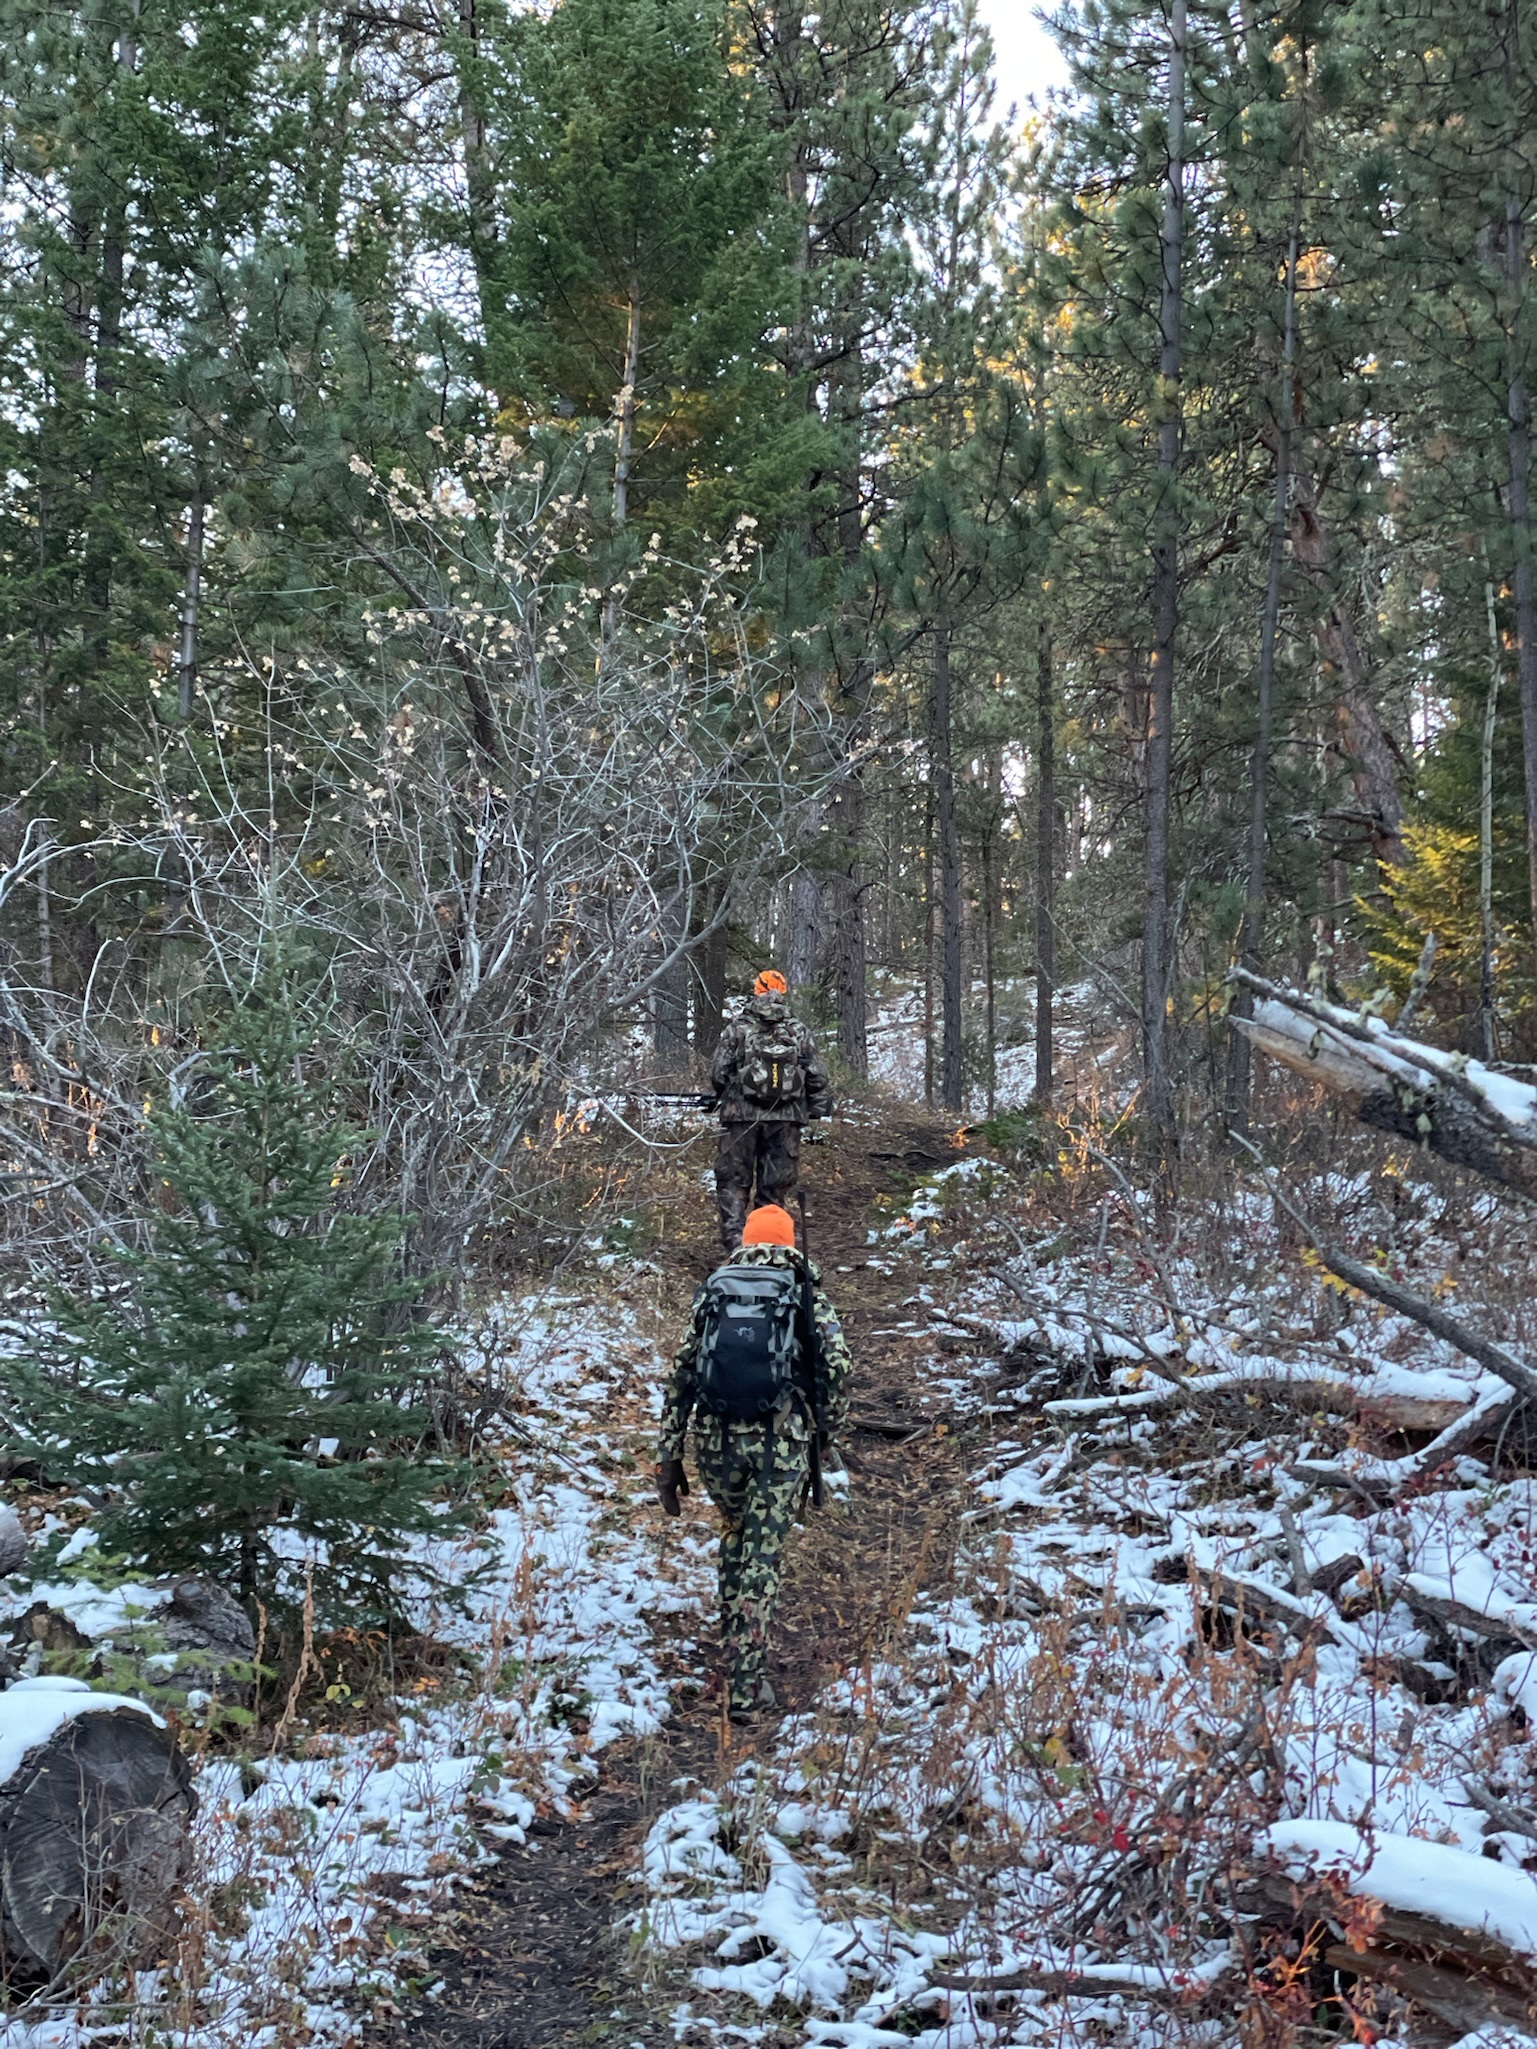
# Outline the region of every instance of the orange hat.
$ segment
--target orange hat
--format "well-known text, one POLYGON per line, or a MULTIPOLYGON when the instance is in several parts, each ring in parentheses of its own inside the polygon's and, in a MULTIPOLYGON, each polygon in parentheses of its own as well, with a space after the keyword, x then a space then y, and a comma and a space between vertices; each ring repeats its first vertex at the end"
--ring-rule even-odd
POLYGON ((743 1246, 767 1244, 795 1248, 795 1229, 794 1222, 788 1211, 776 1204, 766 1204, 755 1209, 746 1220, 742 1240, 743 1246))
POLYGON ((788 993, 788 986, 785 976, 777 970, 767 968, 756 976, 753 994, 759 996, 769 993, 788 993))

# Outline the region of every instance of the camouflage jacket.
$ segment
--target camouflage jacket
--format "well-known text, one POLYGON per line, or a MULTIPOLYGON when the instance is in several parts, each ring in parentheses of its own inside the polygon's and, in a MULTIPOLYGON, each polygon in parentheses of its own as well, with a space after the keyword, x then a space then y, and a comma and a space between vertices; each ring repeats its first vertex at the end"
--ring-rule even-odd
POLYGON ((792 1017, 786 996, 773 992, 751 999, 742 1017, 725 1027, 711 1060, 710 1079, 723 1125, 784 1122, 798 1124, 832 1115, 833 1102, 829 1075, 808 1028, 792 1017), (768 1025, 786 1023, 792 1030, 805 1076, 804 1093, 797 1099, 776 1107, 764 1107, 747 1100, 742 1072, 749 1045, 749 1019, 768 1025))
MULTIPOLYGON (((820 1284, 818 1269, 812 1264, 813 1316, 824 1364, 829 1437, 836 1439, 846 1425, 851 1357, 835 1309, 820 1284)), ((658 1451, 659 1462, 682 1459, 695 1399, 695 1361, 699 1332, 697 1313, 675 1358, 664 1396, 658 1451)), ((701 1458, 729 1432, 760 1432, 761 1422, 732 1423, 703 1410, 693 1417, 701 1458)), ((762 1245, 742 1248, 731 1264, 802 1267, 800 1255, 785 1246, 762 1245)), ((789 1439, 807 1439, 810 1431, 802 1403, 791 1396, 773 1418, 774 1430, 789 1439)))

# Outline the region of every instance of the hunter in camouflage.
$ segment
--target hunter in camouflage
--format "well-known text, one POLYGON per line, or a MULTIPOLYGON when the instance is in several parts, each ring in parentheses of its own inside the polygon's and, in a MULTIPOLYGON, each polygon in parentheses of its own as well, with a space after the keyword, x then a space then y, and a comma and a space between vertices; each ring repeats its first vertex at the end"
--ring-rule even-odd
MULTIPOLYGON (((719 1569, 720 1616, 729 1713, 738 1722, 776 1704, 765 1671, 769 1631, 782 1579, 786 1541, 810 1494, 815 1424, 807 1401, 794 1396, 766 1421, 727 1421, 696 1402, 700 1326, 697 1308, 693 1326, 677 1353, 666 1390, 659 1442, 658 1492, 668 1515, 679 1514, 678 1496, 689 1492, 682 1459, 692 1416, 697 1472, 722 1517, 719 1569)), ((820 1350, 824 1429, 818 1451, 828 1451, 846 1423, 851 1359, 837 1316, 812 1265, 814 1327, 820 1350)), ((755 1211, 732 1265, 806 1268, 794 1246, 794 1222, 783 1209, 770 1205, 755 1211)))
POLYGON ((712 1057, 710 1075, 722 1127, 714 1171, 722 1245, 729 1253, 737 1246, 755 1190, 758 1203, 784 1205, 797 1186, 802 1128, 808 1121, 830 1117, 834 1108, 829 1077, 808 1028, 791 1013, 784 977, 772 969, 758 975, 753 994, 741 1017, 726 1027, 712 1057))

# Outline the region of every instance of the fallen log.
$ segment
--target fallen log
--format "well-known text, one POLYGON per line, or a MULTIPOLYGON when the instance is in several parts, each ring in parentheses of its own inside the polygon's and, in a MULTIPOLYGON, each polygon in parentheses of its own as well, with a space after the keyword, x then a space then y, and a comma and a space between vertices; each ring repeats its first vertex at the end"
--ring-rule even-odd
POLYGON ((1325 1611, 1322 1596, 1311 1602, 1245 1574, 1226 1573, 1190 1564, 1190 1576, 1210 1605, 1230 1609, 1240 1618, 1251 1614, 1264 1624, 1285 1627, 1303 1641, 1320 1640, 1336 1644, 1351 1632, 1341 1617, 1325 1611))
POLYGON ((190 1821, 196 1805, 188 1768, 171 1731, 143 1704, 123 1696, 94 1693, 77 1680, 19 1680, 0 1696, 0 1979, 53 1983, 85 1948, 106 1945, 113 1963, 140 1964, 161 1952, 170 1930, 176 1893, 188 1865, 190 1821))
POLYGON ((1404 1489, 1492 1434, 1521 1407, 1521 1399, 1513 1388, 1502 1386, 1487 1392, 1427 1445, 1401 1459, 1346 1465, 1335 1462, 1302 1460, 1290 1469, 1292 1476, 1318 1485, 1335 1486, 1366 1494, 1377 1500, 1391 1500, 1404 1489))
POLYGON ((1229 976, 1258 997, 1252 1019, 1232 1017, 1233 1026, 1280 1063, 1345 1097, 1362 1123, 1422 1145, 1453 1164, 1464 1167, 1537 1200, 1537 1089, 1491 1070, 1483 1064, 1396 1034, 1382 1024, 1267 981, 1240 968, 1229 976))
POLYGON ((1340 1590, 1348 1581, 1364 1570, 1365 1562, 1359 1554, 1349 1553, 1333 1559, 1327 1564, 1313 1569, 1309 1576, 1313 1590, 1337 1602, 1340 1590))
POLYGON ((1414 1613, 1428 1618, 1447 1628, 1460 1630, 1496 1643, 1506 1643, 1530 1650, 1537 1650, 1537 1609, 1516 1616, 1506 1607, 1492 1612, 1478 1608, 1428 1584, 1419 1575, 1409 1574, 1394 1588, 1414 1613))
POLYGON ((1438 1964, 1378 1949, 1357 1950, 1335 1943, 1324 1952, 1324 1961, 1334 1969, 1385 1984, 1405 1998, 1456 2028, 1459 2034, 1470 2033, 1502 2020, 1525 2027, 1531 2019, 1531 2004, 1518 1990, 1438 1964))
POLYGON ((1363 1387, 1326 1368, 1290 1370, 1284 1361, 1238 1360, 1233 1367, 1161 1382, 1151 1387, 1116 1395, 1057 1398, 1042 1405, 1044 1413, 1055 1416, 1101 1416, 1156 1407, 1178 1399, 1198 1401, 1236 1395, 1356 1418, 1385 1430, 1400 1432, 1445 1431, 1468 1417, 1471 1404, 1448 1397, 1379 1392, 1369 1384, 1363 1387))
POLYGON ((1528 1873, 1440 1843, 1320 1819, 1277 1822, 1262 1832, 1257 1847, 1280 1866, 1258 1876, 1258 1891, 1272 1905, 1302 1909, 1330 1922, 1342 1933, 1349 1899, 1373 1902, 1372 1944, 1400 1944, 1460 1970, 1497 1976, 1518 1999, 1529 2000, 1537 1989, 1537 1881, 1528 1873))
POLYGON ((1411 1395, 1362 1393, 1358 1402, 1358 1413, 1362 1421, 1385 1431, 1399 1433, 1439 1433, 1466 1416, 1470 1404, 1449 1398, 1419 1397, 1411 1395))

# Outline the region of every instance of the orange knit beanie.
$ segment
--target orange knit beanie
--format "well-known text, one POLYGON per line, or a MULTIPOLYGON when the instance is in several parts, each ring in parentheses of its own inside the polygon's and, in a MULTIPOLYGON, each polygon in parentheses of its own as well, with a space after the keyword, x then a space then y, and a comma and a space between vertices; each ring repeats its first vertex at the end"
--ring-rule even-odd
POLYGON ((744 1246, 769 1244, 795 1248, 795 1224, 789 1212, 777 1204, 766 1204, 755 1209, 748 1217, 744 1228, 742 1242, 744 1246))

